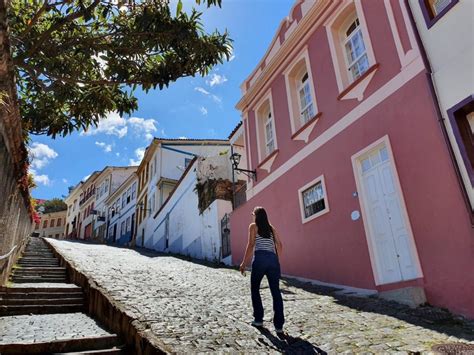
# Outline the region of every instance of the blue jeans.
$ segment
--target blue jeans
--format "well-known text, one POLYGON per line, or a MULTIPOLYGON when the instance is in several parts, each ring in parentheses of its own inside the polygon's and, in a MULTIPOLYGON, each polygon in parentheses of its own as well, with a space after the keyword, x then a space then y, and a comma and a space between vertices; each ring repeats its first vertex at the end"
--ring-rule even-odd
POLYGON ((264 311, 260 294, 260 285, 264 276, 266 276, 268 281, 273 300, 273 305, 274 315, 273 322, 276 329, 282 329, 284 322, 284 318, 283 301, 279 286, 279 280, 281 276, 280 267, 277 255, 275 253, 264 251, 256 251, 252 265, 251 280, 251 295, 255 321, 259 322, 263 321, 264 311))

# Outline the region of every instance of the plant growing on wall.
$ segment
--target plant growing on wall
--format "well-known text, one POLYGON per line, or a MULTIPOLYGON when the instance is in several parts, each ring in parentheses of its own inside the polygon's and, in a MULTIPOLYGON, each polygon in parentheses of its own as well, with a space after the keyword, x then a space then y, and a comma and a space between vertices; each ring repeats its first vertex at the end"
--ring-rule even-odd
MULTIPOLYGON (((167 87, 171 83, 182 77, 207 74, 212 67, 231 55, 231 41, 226 33, 205 33, 201 18, 201 13, 194 9, 188 13, 183 11, 181 0, 177 2, 176 11, 172 10, 168 0, 33 0, 23 1, 17 0, 9 3, 8 21, 10 28, 10 36, 23 128, 34 134, 63 135, 95 125, 110 111, 129 114, 137 109, 137 100, 133 93, 137 87, 145 90, 167 87)), ((202 0, 209 7, 221 5, 221 0, 202 0)))

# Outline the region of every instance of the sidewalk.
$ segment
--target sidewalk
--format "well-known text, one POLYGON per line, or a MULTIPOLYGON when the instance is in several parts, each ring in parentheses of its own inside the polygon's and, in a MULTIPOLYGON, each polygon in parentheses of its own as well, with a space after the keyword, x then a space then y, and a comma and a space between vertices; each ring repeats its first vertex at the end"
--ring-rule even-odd
POLYGON ((170 256, 102 245, 81 243, 49 239, 50 244, 81 272, 94 281, 120 305, 130 315, 144 324, 148 329, 174 352, 181 353, 216 352, 262 353, 287 351, 291 353, 396 352, 406 353, 410 352, 431 351, 432 345, 458 342, 474 343, 474 326, 442 310, 429 307, 413 310, 401 305, 372 298, 364 298, 336 295, 336 289, 312 285, 288 279, 282 281, 282 291, 285 304, 286 330, 290 336, 283 342, 275 336, 271 321, 271 294, 265 282, 261 293, 265 309, 265 329, 260 331, 249 324, 252 318, 249 284, 249 272, 244 278, 236 270, 206 266, 170 256))

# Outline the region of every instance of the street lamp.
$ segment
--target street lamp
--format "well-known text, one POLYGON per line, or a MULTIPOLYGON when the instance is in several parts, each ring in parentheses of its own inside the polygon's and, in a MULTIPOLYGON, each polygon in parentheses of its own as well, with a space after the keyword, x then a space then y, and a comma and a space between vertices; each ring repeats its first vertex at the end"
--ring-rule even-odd
POLYGON ((233 152, 230 157, 231 162, 232 162, 232 169, 238 173, 243 173, 247 176, 255 180, 257 179, 257 175, 256 170, 250 170, 237 168, 240 162, 242 155, 236 152, 233 152))

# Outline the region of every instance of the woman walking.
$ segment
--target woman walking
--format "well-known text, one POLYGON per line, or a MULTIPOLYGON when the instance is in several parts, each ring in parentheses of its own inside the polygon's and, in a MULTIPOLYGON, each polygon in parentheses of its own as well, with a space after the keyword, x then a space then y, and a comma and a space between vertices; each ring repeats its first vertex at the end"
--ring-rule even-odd
POLYGON ((266 211, 263 207, 256 207, 253 212, 254 222, 249 225, 249 237, 244 257, 240 267, 240 272, 244 274, 246 266, 253 252, 254 254, 251 275, 251 294, 253 309, 254 320, 251 325, 258 327, 263 326, 263 321, 264 311, 260 294, 260 284, 265 275, 268 281, 273 300, 273 306, 274 314, 273 321, 276 333, 279 335, 283 334, 284 315, 283 308, 283 302, 279 286, 279 281, 281 276, 279 260, 282 252, 282 244, 278 234, 274 227, 269 223, 266 211))

